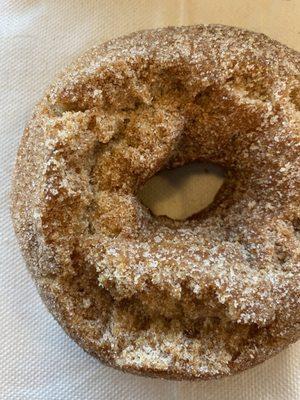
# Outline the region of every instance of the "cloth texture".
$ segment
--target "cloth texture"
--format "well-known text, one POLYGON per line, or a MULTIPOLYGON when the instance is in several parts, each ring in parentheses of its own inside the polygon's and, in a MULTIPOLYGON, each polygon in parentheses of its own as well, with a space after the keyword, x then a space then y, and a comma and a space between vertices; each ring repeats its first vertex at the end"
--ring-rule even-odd
MULTIPOLYGON (((27 0, 0 0, 0 160, 1 169, 0 180, 0 345, 0 400, 92 400, 96 399, 105 400, 220 400, 296 400, 300 398, 300 377, 299 372, 300 344, 296 344, 263 364, 236 376, 217 381, 201 382, 173 382, 140 377, 124 374, 104 366, 87 354, 68 338, 44 307, 27 272, 13 233, 9 210, 9 196, 11 176, 19 140, 34 105, 42 95, 44 90, 61 68, 94 44, 141 29, 175 25, 186 25, 198 23, 220 23, 239 26, 262 32, 300 51, 300 0, 294 0, 92 0, 27 0)), ((185 195, 178 207, 188 207, 185 195)))

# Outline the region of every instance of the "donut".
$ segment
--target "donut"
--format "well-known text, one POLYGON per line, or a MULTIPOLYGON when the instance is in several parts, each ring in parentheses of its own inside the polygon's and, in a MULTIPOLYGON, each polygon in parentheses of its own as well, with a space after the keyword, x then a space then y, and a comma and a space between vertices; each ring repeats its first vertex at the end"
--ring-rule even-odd
POLYGON ((300 195, 300 57, 299 53, 263 35, 231 27, 216 25, 198 25, 141 31, 94 47, 61 73, 35 108, 22 138, 17 157, 12 188, 12 213, 15 231, 31 275, 46 306, 65 331, 86 351, 111 367, 141 375, 174 379, 208 379, 234 374, 268 359, 299 338, 300 195), (180 221, 155 215, 139 201, 138 192, 147 181, 161 170, 175 168, 193 162, 208 162, 221 166, 227 172, 224 183, 211 205, 188 219, 180 221))

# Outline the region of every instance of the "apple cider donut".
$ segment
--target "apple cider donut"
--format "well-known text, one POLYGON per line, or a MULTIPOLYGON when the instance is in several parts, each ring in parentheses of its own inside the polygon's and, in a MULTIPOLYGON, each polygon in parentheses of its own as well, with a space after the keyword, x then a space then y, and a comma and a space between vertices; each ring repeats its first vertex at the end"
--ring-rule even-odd
POLYGON ((300 188, 300 54, 263 35, 215 24, 143 31, 110 41, 92 49, 63 71, 34 110, 21 141, 13 180, 12 211, 15 229, 30 272, 47 307, 69 335, 87 351, 110 366, 135 373, 174 379, 205 379, 233 374, 262 362, 299 338, 300 188), (189 219, 181 221, 155 216, 138 200, 137 191, 148 179, 163 169, 176 167, 195 161, 211 162, 224 167, 227 172, 225 182, 210 207, 189 219))

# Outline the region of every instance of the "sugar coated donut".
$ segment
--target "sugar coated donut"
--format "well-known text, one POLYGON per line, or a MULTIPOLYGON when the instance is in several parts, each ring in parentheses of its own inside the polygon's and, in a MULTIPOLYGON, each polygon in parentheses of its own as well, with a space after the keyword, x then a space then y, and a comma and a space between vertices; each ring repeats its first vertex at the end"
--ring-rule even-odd
POLYGON ((30 272, 47 307, 69 335, 87 351, 108 365, 133 373, 176 379, 205 379, 233 374, 262 362, 299 338, 300 188, 300 54, 265 36, 235 28, 215 25, 144 30, 94 47, 62 72, 36 107, 24 133, 18 153, 13 182, 12 211, 15 229, 30 272), (137 191, 147 180, 162 169, 177 167, 195 161, 211 162, 226 168, 226 179, 214 201, 207 209, 182 222, 154 215, 138 200, 137 191))

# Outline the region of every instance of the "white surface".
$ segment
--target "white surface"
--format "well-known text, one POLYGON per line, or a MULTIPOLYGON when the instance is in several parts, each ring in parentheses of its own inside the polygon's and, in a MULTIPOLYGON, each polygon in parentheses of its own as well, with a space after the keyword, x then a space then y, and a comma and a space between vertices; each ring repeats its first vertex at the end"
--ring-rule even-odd
POLYGON ((215 382, 193 383, 178 383, 155 380, 126 375, 102 366, 68 339, 43 306, 27 273, 13 234, 8 209, 10 177, 19 139, 33 106, 42 94, 43 90, 63 65, 92 45, 103 40, 139 29, 174 24, 186 24, 200 22, 219 22, 238 25, 266 32, 299 50, 299 26, 300 0, 199 1, 136 0, 84 1, 51 0, 45 1, 6 1, 0 0, 0 158, 1 163, 0 234, 0 395, 0 400, 54 400, 58 399, 143 400, 157 399, 254 400, 266 399, 279 400, 299 400, 299 371, 300 345, 294 345, 273 359, 238 376, 215 382))

